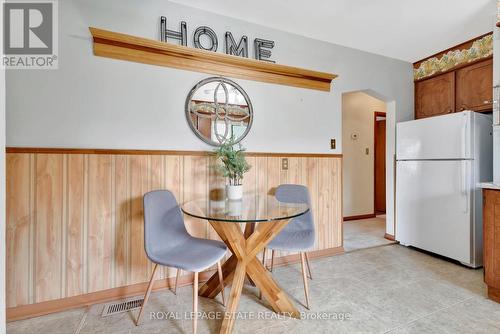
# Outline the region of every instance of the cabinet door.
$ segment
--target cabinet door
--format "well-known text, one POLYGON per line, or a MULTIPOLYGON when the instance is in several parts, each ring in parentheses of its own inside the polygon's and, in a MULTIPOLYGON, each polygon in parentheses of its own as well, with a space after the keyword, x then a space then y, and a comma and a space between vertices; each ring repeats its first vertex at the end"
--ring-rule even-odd
POLYGON ((500 290, 500 191, 494 190, 484 189, 483 210, 483 257, 485 281, 487 285, 500 290))
POLYGON ((492 111, 493 69, 493 65, 492 58, 460 69, 456 71, 456 111, 468 110, 481 111, 492 111))
POLYGON ((415 82, 415 117, 416 119, 452 113, 455 111, 455 72, 451 72, 418 82, 415 82))

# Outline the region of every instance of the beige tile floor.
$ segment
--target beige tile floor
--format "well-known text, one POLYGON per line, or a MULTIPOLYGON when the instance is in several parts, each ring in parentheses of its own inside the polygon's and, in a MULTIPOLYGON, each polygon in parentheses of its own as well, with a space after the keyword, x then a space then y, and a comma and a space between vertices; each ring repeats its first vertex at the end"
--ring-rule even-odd
MULTIPOLYGON (((278 281, 309 319, 268 319, 254 320, 244 319, 236 321, 234 333, 403 333, 500 333, 500 305, 485 298, 485 288, 482 270, 474 270, 395 244, 355 251, 328 258, 312 260, 313 278, 310 285, 312 308, 308 312, 301 304, 304 298, 298 265, 277 268, 273 274, 278 281), (317 320, 319 316, 331 318, 328 320, 317 320), (343 315, 347 318, 343 320, 337 319, 343 315)), ((177 297, 169 291, 154 292, 146 311, 144 324, 137 328, 132 322, 138 311, 101 318, 103 305, 95 305, 87 309, 74 310, 8 324, 8 334, 27 333, 121 333, 191 333, 191 320, 183 318, 183 313, 191 310, 191 287, 179 288, 177 297), (150 319, 151 312, 177 312, 181 319, 160 320, 150 319)), ((259 303, 255 289, 247 286, 239 307, 240 317, 245 317, 245 312, 252 312, 253 316, 269 317, 273 315, 264 304, 259 303)), ((207 316, 215 312, 222 312, 223 308, 218 300, 200 298, 200 309, 207 316)), ((220 320, 200 320, 199 333, 216 333, 220 325, 220 320)))
POLYGON ((347 221, 343 223, 343 229, 344 250, 349 251, 394 243, 394 242, 384 238, 386 226, 385 214, 369 219, 347 221))

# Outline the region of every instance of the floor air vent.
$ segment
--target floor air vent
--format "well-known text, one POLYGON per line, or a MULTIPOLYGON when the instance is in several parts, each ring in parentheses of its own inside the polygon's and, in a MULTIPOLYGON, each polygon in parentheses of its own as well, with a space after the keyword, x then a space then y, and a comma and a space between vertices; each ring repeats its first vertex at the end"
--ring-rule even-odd
POLYGON ((134 299, 120 302, 110 303, 106 305, 105 306, 103 310, 102 317, 104 317, 116 314, 121 313, 140 308, 142 306, 144 298, 142 297, 134 299))

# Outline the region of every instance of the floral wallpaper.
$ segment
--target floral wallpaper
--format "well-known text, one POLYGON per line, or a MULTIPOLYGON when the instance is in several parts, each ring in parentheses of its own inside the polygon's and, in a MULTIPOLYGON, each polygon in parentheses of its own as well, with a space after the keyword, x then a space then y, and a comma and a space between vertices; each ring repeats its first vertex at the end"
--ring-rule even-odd
POLYGON ((497 0, 497 26, 498 24, 499 22, 500 24, 500 0, 497 0))
POLYGON ((479 59, 488 57, 493 54, 493 36, 491 34, 473 42, 472 46, 468 49, 450 51, 438 58, 436 57, 430 58, 422 62, 419 67, 414 69, 414 79, 417 80, 433 75, 433 74, 446 71, 458 65, 474 61, 479 59))

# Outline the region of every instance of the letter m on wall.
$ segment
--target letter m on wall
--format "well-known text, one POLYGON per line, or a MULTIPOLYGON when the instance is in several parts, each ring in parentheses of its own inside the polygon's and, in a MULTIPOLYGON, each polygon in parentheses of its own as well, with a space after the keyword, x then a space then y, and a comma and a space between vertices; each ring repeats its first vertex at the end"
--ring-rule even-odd
POLYGON ((238 44, 236 44, 236 42, 231 32, 226 32, 225 37, 225 50, 226 54, 228 54, 248 58, 248 37, 246 36, 242 36, 238 44))

